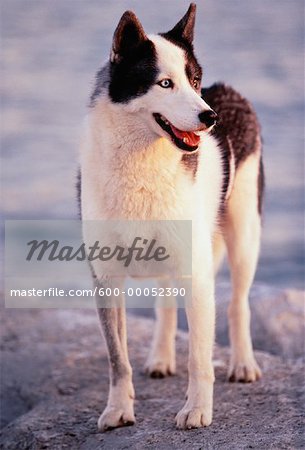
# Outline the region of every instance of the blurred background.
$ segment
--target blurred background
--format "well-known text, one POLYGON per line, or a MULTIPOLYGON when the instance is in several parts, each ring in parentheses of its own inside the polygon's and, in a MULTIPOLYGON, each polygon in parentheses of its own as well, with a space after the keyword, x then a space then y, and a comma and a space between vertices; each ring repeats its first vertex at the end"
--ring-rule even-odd
MULTIPOLYGON (((132 0, 110 2, 101 0, 1 0, 1 85, 2 215, 8 219, 77 218, 77 208, 75 188, 80 131, 95 73, 108 56, 113 32, 122 13, 127 9, 135 11, 147 32, 167 31, 180 19, 189 5, 189 1, 165 0, 146 1, 132 0)), ((204 68, 203 84, 207 86, 219 80, 229 83, 252 101, 258 113, 262 128, 267 186, 264 213, 264 227, 261 257, 255 280, 279 287, 304 288, 304 125, 303 0, 205 0, 197 2, 198 9, 195 45, 197 55, 204 68)), ((219 276, 223 281, 229 277, 225 268, 219 276)))

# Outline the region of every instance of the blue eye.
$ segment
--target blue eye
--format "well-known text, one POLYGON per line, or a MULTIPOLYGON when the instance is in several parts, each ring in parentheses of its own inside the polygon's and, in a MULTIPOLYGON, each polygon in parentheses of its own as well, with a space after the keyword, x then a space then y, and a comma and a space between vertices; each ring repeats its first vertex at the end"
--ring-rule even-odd
POLYGON ((174 85, 171 79, 163 79, 161 80, 157 83, 157 84, 163 88, 167 89, 168 88, 172 88, 174 85))

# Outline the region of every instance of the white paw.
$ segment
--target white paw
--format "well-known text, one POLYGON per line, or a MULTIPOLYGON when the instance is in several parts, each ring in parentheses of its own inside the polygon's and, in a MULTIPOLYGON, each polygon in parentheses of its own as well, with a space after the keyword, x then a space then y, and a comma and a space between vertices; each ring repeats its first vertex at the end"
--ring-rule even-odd
POLYGON ((182 429, 188 429, 204 427, 210 425, 212 421, 212 408, 204 406, 200 406, 192 407, 188 406, 188 401, 182 409, 176 416, 176 424, 177 428, 182 429))
POLYGON ((174 375, 176 373, 176 369, 175 358, 169 355, 167 356, 159 356, 150 357, 146 363, 145 368, 146 373, 148 373, 150 377, 155 378, 163 378, 170 375, 174 375))
POLYGON ((112 406, 107 406, 104 411, 101 415, 98 420, 98 427, 99 431, 104 432, 111 429, 124 426, 129 426, 135 424, 135 418, 132 404, 125 407, 119 406, 118 407, 112 406))
POLYGON ((231 382, 252 382, 256 381, 260 379, 262 375, 262 373, 258 365, 255 360, 254 356, 246 358, 232 358, 230 362, 228 374, 228 380, 231 382))

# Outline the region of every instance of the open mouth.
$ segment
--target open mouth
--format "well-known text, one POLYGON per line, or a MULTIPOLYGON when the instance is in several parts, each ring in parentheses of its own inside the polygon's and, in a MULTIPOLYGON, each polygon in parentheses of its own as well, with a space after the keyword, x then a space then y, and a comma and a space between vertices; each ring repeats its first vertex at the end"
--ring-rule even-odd
POLYGON ((165 117, 158 113, 152 113, 156 121, 161 128, 168 133, 172 141, 179 149, 190 152, 197 151, 200 140, 200 136, 194 132, 188 131, 182 131, 173 126, 165 117))

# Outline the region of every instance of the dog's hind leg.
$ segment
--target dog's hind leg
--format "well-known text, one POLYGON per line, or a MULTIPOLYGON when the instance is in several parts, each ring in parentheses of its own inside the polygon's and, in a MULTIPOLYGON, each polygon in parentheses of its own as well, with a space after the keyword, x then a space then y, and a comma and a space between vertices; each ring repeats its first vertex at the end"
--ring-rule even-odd
POLYGON ((258 207, 259 201, 258 183, 260 166, 260 153, 256 152, 249 156, 240 166, 237 171, 233 189, 228 202, 224 226, 224 233, 227 246, 232 283, 232 299, 228 311, 231 348, 231 356, 228 376, 230 381, 237 381, 250 382, 261 378, 261 372, 255 360, 252 345, 250 330, 250 311, 248 298, 250 289, 254 278, 259 253, 261 230, 261 220, 258 207))
MULTIPOLYGON (((159 296, 157 300, 155 312, 156 314, 156 320, 153 341, 149 356, 145 366, 146 372, 153 378, 162 378, 168 375, 172 375, 176 372, 175 349, 175 339, 177 324, 177 311, 175 297, 159 296)), ((159 279, 159 289, 164 289, 164 293, 167 288, 171 288, 171 283, 159 279)))
POLYGON ((224 258, 225 254, 225 243, 224 238, 220 229, 217 229, 213 237, 213 255, 214 273, 216 277, 218 271, 220 268, 224 258))
MULTIPOLYGON (((98 427, 100 431, 105 431, 112 428, 128 425, 132 425, 135 421, 133 405, 134 401, 134 390, 132 382, 132 369, 128 357, 127 348, 126 325, 124 297, 107 297, 107 301, 103 296, 97 297, 98 313, 103 333, 107 346, 110 370, 110 387, 107 405, 104 411, 98 421, 98 427), (105 304, 106 300, 109 307, 99 307, 105 304)), ((107 287, 114 288, 110 282, 106 286, 103 282, 103 286, 98 283, 98 287, 107 287)))

